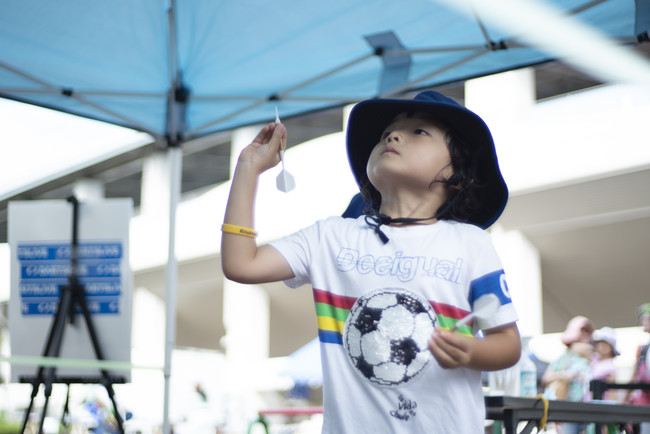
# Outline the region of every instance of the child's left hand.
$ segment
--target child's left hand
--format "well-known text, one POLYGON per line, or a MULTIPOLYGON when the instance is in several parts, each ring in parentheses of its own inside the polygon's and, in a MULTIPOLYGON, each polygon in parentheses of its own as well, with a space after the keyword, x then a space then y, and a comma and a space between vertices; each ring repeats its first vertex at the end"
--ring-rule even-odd
POLYGON ((505 369, 515 364, 519 359, 521 352, 521 342, 516 323, 510 323, 497 327, 483 330, 484 338, 466 336, 456 332, 439 328, 435 329, 428 343, 429 349, 442 368, 447 369, 462 367, 484 371, 505 369))
POLYGON ((452 369, 468 365, 471 359, 471 353, 474 338, 463 335, 462 334, 439 328, 437 328, 434 332, 428 343, 429 349, 442 368, 447 369, 452 369))

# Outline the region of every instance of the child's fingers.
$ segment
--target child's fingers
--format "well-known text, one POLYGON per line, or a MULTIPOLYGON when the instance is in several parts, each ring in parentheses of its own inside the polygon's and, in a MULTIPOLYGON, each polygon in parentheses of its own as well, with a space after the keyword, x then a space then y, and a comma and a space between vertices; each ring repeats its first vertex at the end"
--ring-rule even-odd
POLYGON ((438 346, 433 338, 429 343, 429 349, 441 368, 446 369, 451 369, 455 368, 459 366, 456 360, 448 353, 438 346))
POLYGON ((431 337, 431 342, 438 351, 440 353, 451 355, 455 352, 456 348, 453 343, 450 339, 451 332, 444 330, 436 330, 431 337))
POLYGON ((260 144, 267 144, 271 139, 274 133, 275 128, 276 124, 270 123, 261 129, 253 141, 253 143, 260 144))
POLYGON ((428 347, 442 368, 454 368, 462 366, 468 362, 469 354, 468 355, 469 345, 465 337, 453 332, 446 330, 437 329, 430 339, 428 347))
POLYGON ((286 130, 284 126, 280 124, 270 123, 260 130, 252 143, 241 152, 239 161, 245 161, 252 162, 260 173, 276 165, 280 162, 280 150, 283 142, 286 142, 286 130))
POLYGON ((277 152, 286 141, 286 128, 281 124, 270 123, 261 130, 252 143, 257 146, 268 145, 272 152, 277 152))

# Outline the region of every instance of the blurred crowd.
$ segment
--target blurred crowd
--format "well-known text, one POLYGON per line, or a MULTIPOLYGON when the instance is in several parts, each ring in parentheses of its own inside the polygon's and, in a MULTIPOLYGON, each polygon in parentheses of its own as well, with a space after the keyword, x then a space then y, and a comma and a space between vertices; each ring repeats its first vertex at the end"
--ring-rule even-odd
MULTIPOLYGON (((625 382, 650 384, 650 361, 648 360, 650 343, 638 347, 632 378, 622 380, 618 377, 615 359, 619 354, 615 329, 608 327, 596 328, 591 320, 584 316, 576 316, 568 322, 560 340, 567 348, 560 357, 550 363, 542 375, 541 384, 546 398, 574 401, 591 401, 593 397, 589 387, 591 380, 599 380, 609 383, 625 382)), ((601 400, 639 405, 650 405, 650 390, 637 389, 633 390, 622 390, 612 389, 606 391, 601 400)), ((595 433, 594 426, 575 423, 558 424, 557 430, 561 434, 595 433)), ((638 320, 645 333, 650 333, 650 303, 645 303, 638 307, 638 320)), ((650 424, 644 423, 641 432, 645 434, 650 434, 650 424)), ((610 427, 604 427, 603 432, 607 433, 610 427)))

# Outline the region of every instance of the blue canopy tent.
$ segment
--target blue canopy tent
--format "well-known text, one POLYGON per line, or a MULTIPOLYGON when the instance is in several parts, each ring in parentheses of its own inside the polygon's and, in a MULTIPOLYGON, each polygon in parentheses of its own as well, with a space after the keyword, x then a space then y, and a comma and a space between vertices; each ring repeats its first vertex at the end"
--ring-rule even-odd
MULTIPOLYGON (((166 278, 167 330, 165 414, 167 410, 171 349, 174 345, 175 279, 174 237, 175 211, 180 192, 181 147, 184 142, 221 131, 273 120, 276 105, 283 118, 343 105, 372 97, 399 96, 408 92, 553 60, 555 55, 535 47, 505 27, 493 25, 478 8, 468 14, 450 5, 467 3, 426 0, 331 0, 326 2, 182 0, 117 0, 109 2, 81 0, 9 0, 0 5, 0 96, 146 132, 171 155, 172 163, 169 250, 166 278)), ((650 25, 650 0, 550 0, 548 4, 576 21, 586 24, 616 43, 632 45, 648 40, 650 25)), ((545 33, 553 34, 556 23, 545 22, 545 33)))
MULTIPOLYGON (((524 44, 516 36, 491 25, 479 16, 469 18, 445 5, 429 0, 409 0, 404 2, 360 0, 298 3, 285 0, 266 2, 188 1, 159 0, 98 2, 67 0, 56 2, 25 0, 4 2, 0 15, 0 96, 145 131, 171 147, 195 137, 272 119, 276 104, 285 117, 378 96, 397 95, 413 89, 438 85, 547 61, 553 56, 524 44)), ((552 0, 554 6, 622 43, 636 43, 647 36, 650 3, 646 0, 552 0)))

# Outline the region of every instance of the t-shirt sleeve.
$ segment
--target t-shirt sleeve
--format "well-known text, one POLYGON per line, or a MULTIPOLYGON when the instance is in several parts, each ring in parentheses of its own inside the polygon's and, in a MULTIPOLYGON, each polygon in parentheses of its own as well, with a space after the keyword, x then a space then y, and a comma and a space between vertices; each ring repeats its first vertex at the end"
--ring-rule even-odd
POLYGON ((291 288, 296 288, 311 282, 310 271, 312 260, 312 252, 310 247, 317 242, 320 224, 318 222, 290 235, 268 243, 273 247, 283 256, 293 271, 294 277, 283 282, 291 288))
POLYGON ((469 300, 473 308, 481 297, 491 293, 499 299, 499 306, 497 310, 493 315, 483 318, 477 318, 476 324, 477 328, 484 330, 515 322, 519 319, 515 310, 508 287, 505 273, 502 266, 501 261, 493 245, 489 235, 485 234, 476 242, 477 256, 473 271, 475 277, 470 281, 469 300))

